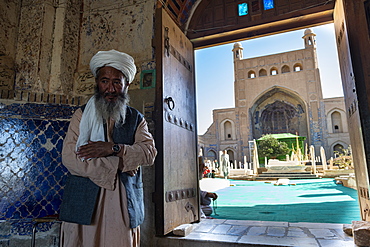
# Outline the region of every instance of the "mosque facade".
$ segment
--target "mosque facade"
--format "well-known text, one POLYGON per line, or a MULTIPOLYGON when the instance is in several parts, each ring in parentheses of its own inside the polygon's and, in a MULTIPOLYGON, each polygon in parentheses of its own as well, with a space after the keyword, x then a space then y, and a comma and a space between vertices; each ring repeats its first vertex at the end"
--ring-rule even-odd
POLYGON ((217 159, 220 151, 227 150, 231 160, 238 163, 243 161, 251 162, 251 152, 253 141, 267 134, 289 133, 306 137, 307 146, 313 145, 318 153, 323 146, 327 157, 334 157, 334 151, 339 151, 343 148, 347 148, 350 144, 344 101, 344 97, 323 98, 316 51, 316 36, 311 29, 306 29, 303 37, 304 49, 296 50, 282 53, 247 59, 243 59, 243 47, 239 42, 234 44, 233 51, 235 108, 213 109, 213 122, 206 132, 198 137, 198 144, 206 160, 211 160, 217 159))

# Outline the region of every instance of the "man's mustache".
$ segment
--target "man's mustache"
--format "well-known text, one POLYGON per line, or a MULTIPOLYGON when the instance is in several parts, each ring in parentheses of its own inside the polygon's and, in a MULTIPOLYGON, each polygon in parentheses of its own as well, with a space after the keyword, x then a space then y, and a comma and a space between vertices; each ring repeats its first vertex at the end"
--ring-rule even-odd
POLYGON ((111 93, 107 92, 109 93, 104 93, 103 95, 104 97, 109 96, 118 96, 121 94, 117 93, 111 93))
POLYGON ((107 93, 102 94, 102 98, 111 97, 111 96, 116 97, 122 100, 127 99, 127 94, 118 92, 119 93, 115 92, 117 93, 111 93, 107 92, 107 93))

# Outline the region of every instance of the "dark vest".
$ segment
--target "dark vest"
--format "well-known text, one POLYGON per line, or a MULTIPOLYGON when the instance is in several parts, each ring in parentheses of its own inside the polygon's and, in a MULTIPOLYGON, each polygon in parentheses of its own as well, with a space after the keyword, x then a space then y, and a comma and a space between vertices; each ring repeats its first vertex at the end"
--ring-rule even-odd
MULTIPOLYGON (((125 172, 121 172, 120 175, 121 182, 125 185, 127 197, 128 205, 128 211, 130 219, 130 227, 134 228, 140 225, 144 220, 144 208, 143 191, 142 174, 142 170, 139 166, 136 176, 131 176, 125 172)), ((138 111, 131 107, 127 106, 126 117, 124 125, 114 126, 112 139, 114 143, 120 144, 133 145, 135 141, 135 134, 138 126, 143 119, 143 115, 138 111)), ((106 125, 104 123, 105 138, 107 141, 106 125)), ((84 110, 85 106, 83 106, 82 111, 84 110)))

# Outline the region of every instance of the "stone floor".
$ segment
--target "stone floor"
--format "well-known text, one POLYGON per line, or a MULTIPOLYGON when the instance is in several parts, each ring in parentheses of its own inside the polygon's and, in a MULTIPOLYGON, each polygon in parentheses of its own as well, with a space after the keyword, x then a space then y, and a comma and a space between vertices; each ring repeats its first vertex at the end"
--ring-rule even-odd
POLYGON ((304 247, 308 246, 329 247, 335 247, 356 246, 353 241, 353 238, 343 232, 343 224, 311 223, 293 223, 283 222, 261 221, 228 220, 216 219, 203 219, 201 222, 196 224, 190 234, 184 237, 177 237, 175 236, 167 237, 173 240, 171 246, 200 246, 204 247, 223 246, 291 246, 304 247))

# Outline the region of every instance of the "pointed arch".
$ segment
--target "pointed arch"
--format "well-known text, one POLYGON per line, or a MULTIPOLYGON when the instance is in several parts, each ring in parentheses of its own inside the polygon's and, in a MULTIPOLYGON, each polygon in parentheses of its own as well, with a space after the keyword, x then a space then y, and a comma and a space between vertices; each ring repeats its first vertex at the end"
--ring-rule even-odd
POLYGON ((252 106, 250 109, 250 122, 253 138, 258 139, 264 134, 283 133, 289 133, 302 135, 310 138, 309 132, 307 104, 305 102, 297 93, 289 89, 279 86, 273 86, 257 96, 255 100, 252 102, 252 106))
POLYGON ((276 67, 272 67, 270 70, 270 75, 278 75, 278 69, 276 67))
POLYGON ((331 146, 330 145, 330 150, 332 157, 335 157, 335 151, 336 151, 340 152, 342 148, 343 149, 347 149, 349 147, 349 143, 348 145, 347 143, 342 141, 343 140, 339 140, 334 142, 333 142, 331 146))
POLYGON ((267 76, 267 71, 264 69, 260 69, 259 72, 259 77, 266 76, 267 76))
POLYGON ((330 116, 332 121, 332 132, 335 133, 341 133, 343 132, 343 128, 341 119, 341 115, 338 111, 334 111, 330 116))
POLYGON ((282 65, 281 72, 284 73, 289 73, 290 71, 290 67, 288 65, 284 65, 283 67, 282 65))
POLYGON ((255 71, 251 70, 248 72, 248 78, 251 79, 255 78, 256 76, 256 75, 255 71))
POLYGON ((229 119, 224 119, 220 124, 220 134, 221 140, 234 140, 236 139, 235 130, 235 124, 233 120, 229 119))
POLYGON ((346 114, 342 109, 336 108, 334 108, 329 110, 326 116, 328 132, 331 133, 339 133, 348 132, 348 127, 346 119, 347 119, 346 114))
POLYGON ((205 156, 207 159, 212 161, 217 160, 217 154, 216 150, 212 149, 211 149, 209 150, 208 150, 205 156))
POLYGON ((303 68, 302 64, 298 63, 296 63, 296 65, 295 63, 293 67, 294 71, 294 72, 298 72, 303 70, 303 68))

